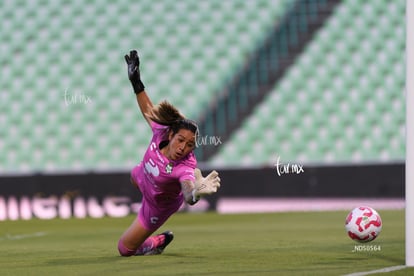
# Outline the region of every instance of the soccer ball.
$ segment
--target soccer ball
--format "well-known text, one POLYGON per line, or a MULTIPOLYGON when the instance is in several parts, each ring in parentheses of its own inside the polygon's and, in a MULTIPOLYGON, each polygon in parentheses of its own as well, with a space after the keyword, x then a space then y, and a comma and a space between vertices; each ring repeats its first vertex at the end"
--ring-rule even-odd
POLYGON ((351 239, 361 243, 369 242, 373 240, 380 234, 382 227, 382 221, 380 216, 377 211, 370 207, 365 206, 361 206, 354 209, 350 212, 346 218, 345 224, 345 228, 348 234, 351 239))

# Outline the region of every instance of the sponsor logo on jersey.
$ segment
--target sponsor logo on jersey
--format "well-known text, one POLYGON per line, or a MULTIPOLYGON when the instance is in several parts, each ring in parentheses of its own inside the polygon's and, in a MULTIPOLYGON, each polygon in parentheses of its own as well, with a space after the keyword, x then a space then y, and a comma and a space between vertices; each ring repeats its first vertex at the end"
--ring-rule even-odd
POLYGON ((172 163, 169 163, 165 168, 166 173, 171 174, 172 173, 173 167, 172 163))
POLYGON ((158 167, 152 159, 150 158, 148 162, 145 162, 145 169, 147 173, 151 174, 155 177, 159 176, 159 171, 158 167))

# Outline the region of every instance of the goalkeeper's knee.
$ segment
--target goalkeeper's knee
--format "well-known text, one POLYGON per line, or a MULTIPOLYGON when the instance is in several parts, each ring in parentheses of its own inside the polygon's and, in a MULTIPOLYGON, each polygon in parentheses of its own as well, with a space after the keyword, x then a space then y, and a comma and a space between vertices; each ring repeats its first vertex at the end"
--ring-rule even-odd
POLYGON ((118 242, 118 250, 121 256, 125 256, 126 257, 130 256, 135 255, 136 250, 132 250, 126 247, 123 242, 121 238, 118 242))

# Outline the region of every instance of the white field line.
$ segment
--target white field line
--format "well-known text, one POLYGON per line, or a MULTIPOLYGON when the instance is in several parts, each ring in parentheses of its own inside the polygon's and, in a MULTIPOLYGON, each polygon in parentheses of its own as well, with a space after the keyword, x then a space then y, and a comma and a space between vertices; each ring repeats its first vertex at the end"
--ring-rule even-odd
POLYGON ((399 265, 401 266, 396 266, 388 267, 376 270, 369 271, 363 272, 359 272, 343 275, 344 276, 361 276, 373 274, 380 273, 385 273, 399 270, 404 269, 407 267, 404 265, 399 265))
POLYGON ((31 238, 42 237, 47 235, 47 233, 45 232, 37 232, 29 234, 24 234, 16 235, 6 234, 5 236, 1 237, 0 236, 0 241, 11 240, 19 240, 31 238))

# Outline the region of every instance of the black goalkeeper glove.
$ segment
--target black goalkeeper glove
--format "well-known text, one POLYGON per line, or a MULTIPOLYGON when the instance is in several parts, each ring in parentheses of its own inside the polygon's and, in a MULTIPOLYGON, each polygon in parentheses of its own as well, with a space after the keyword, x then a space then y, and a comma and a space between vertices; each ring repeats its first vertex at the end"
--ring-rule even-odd
POLYGON ((145 86, 144 85, 141 80, 140 76, 139 65, 140 63, 138 55, 136 50, 131 50, 129 56, 125 54, 125 59, 128 66, 128 77, 133 87, 135 95, 136 94, 137 94, 144 91, 145 86))

